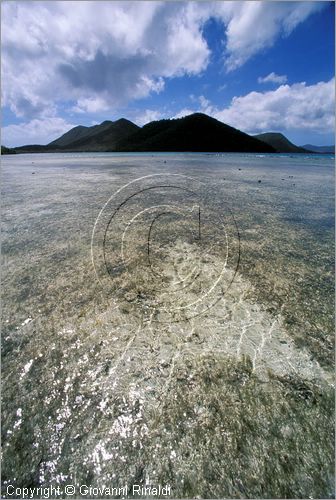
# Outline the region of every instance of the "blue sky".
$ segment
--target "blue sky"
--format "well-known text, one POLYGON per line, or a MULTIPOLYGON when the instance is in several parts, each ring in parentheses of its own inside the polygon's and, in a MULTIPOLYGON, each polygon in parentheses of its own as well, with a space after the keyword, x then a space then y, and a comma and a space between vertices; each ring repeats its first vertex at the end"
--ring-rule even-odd
POLYGON ((296 144, 312 143, 322 145, 334 143, 334 2, 252 2, 248 1, 192 2, 77 2, 10 2, 2 2, 2 144, 13 146, 35 143, 46 144, 79 123, 89 126, 107 119, 127 118, 140 125, 155 119, 184 116, 193 112, 203 112, 251 134, 269 131, 280 131, 296 144))

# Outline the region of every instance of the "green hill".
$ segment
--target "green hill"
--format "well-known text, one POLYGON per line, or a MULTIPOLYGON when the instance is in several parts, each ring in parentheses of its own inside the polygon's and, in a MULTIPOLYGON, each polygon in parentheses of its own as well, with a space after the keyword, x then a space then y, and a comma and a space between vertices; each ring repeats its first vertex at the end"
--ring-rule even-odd
POLYGON ((301 147, 312 152, 317 153, 328 154, 326 153, 334 154, 335 152, 335 145, 327 146, 317 146, 309 144, 306 144, 302 146, 301 147))
POLYGON ((196 113, 179 119, 162 120, 149 123, 129 137, 118 142, 116 146, 118 151, 139 151, 204 152, 275 152, 272 147, 259 140, 204 114, 196 113))
POLYGON ((129 136, 140 128, 130 121, 122 118, 114 122, 110 121, 105 121, 100 124, 91 127, 79 126, 75 127, 64 134, 60 137, 46 145, 26 145, 14 148, 17 153, 49 152, 94 152, 115 151, 116 143, 122 139, 129 136))
POLYGON ((16 153, 15 149, 6 147, 7 146, 1 146, 1 155, 3 155, 16 154, 16 153))
POLYGON ((63 150, 80 151, 111 151, 115 150, 116 143, 126 137, 137 131, 139 127, 130 121, 125 119, 120 119, 114 122, 110 121, 105 121, 99 125, 88 127, 79 126, 72 129, 59 138, 48 144, 49 148, 57 147, 63 150))
POLYGON ((94 127, 88 127, 79 125, 70 130, 63 135, 57 139, 48 144, 50 146, 63 147, 67 146, 73 142, 82 138, 90 135, 90 129, 94 127))
POLYGON ((279 153, 309 153, 309 151, 303 148, 297 146, 290 142, 283 134, 279 133, 261 133, 263 134, 254 135, 254 137, 266 143, 271 146, 279 153))
POLYGON ((44 152, 147 152, 211 152, 282 153, 334 153, 334 146, 315 146, 308 144, 303 147, 299 147, 292 143, 281 133, 264 133, 251 136, 202 113, 196 113, 179 119, 168 119, 150 122, 141 128, 127 119, 122 118, 116 121, 107 120, 98 125, 90 127, 82 126, 76 126, 58 138, 46 145, 27 145, 15 148, 7 148, 2 145, 1 154, 44 152))

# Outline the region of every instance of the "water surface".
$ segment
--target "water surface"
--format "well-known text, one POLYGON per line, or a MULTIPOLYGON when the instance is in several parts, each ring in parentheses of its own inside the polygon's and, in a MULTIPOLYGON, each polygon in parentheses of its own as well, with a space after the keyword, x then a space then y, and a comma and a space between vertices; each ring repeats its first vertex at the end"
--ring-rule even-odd
POLYGON ((334 159, 327 155, 189 154, 38 154, 3 156, 3 416, 4 484, 26 485, 74 484, 122 486, 136 484, 171 485, 174 497, 333 497, 333 415, 332 370, 334 359, 333 333, 334 253, 334 159), (148 275, 148 228, 156 214, 158 219, 152 227, 150 252, 154 273, 148 275), (155 175, 127 186, 100 212, 113 193, 137 178, 155 175), (119 262, 121 238, 127 267, 119 262), (222 267, 221 280, 213 286, 222 267))

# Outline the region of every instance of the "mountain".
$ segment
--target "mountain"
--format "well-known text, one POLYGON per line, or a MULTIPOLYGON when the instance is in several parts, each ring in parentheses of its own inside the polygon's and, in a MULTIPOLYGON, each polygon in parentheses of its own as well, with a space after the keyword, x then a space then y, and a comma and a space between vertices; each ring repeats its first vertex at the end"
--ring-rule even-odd
POLYGON ((110 121, 105 121, 99 125, 97 125, 90 127, 78 126, 72 129, 57 139, 48 144, 48 148, 59 148, 63 150, 80 151, 113 151, 118 141, 127 137, 137 131, 139 127, 130 121, 122 118, 114 122, 110 121))
POLYGON ((16 154, 16 153, 15 149, 6 147, 7 146, 1 146, 1 155, 16 154))
POLYGON ((90 135, 90 130, 94 127, 90 127, 82 126, 81 125, 73 128, 67 132, 57 139, 48 144, 50 146, 63 147, 67 146, 73 142, 82 138, 90 135))
POLYGON ((261 133, 263 134, 254 135, 254 137, 266 143, 271 146, 279 153, 308 153, 311 152, 302 147, 299 147, 290 142, 283 134, 279 133, 261 133))
POLYGON ((197 113, 178 119, 169 119, 151 122, 140 129, 130 136, 119 141, 116 146, 118 151, 149 151, 194 152, 274 152, 274 148, 259 140, 202 113, 197 113))
POLYGON ((94 152, 115 151, 117 142, 127 137, 137 131, 139 127, 130 121, 122 118, 114 122, 110 121, 104 121, 99 125, 95 125, 91 127, 79 126, 73 128, 57 139, 46 145, 26 145, 14 148, 16 152, 21 153, 44 152, 94 152))
POLYGON ((301 147, 312 152, 319 153, 329 153, 334 154, 335 152, 335 145, 331 146, 317 146, 309 144, 306 144, 301 147))
POLYGON ((27 145, 15 148, 7 148, 2 145, 1 154, 44 152, 136 152, 154 151, 185 152, 217 152, 308 153, 312 152, 321 153, 334 153, 334 146, 314 146, 309 144, 299 147, 292 143, 282 133, 264 133, 251 136, 202 113, 196 113, 179 119, 167 119, 151 122, 141 128, 127 119, 122 118, 116 121, 107 120, 98 125, 89 127, 83 126, 76 126, 47 145, 27 145))
POLYGON ((255 138, 204 114, 196 113, 179 119, 169 119, 151 122, 141 128, 128 120, 122 119, 115 121, 105 121, 101 124, 90 127, 80 126, 75 127, 47 145, 28 145, 16 148, 15 151, 20 153, 31 152, 89 152, 118 151, 122 152, 135 151, 220 152, 260 152, 271 153, 276 151, 273 147, 255 138))

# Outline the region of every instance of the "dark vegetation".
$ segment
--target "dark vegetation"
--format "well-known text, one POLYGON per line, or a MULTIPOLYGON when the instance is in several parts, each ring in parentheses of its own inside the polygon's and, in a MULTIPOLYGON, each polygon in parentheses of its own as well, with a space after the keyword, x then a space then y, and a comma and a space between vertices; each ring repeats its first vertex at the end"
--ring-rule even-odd
POLYGON ((303 148, 313 152, 319 153, 334 154, 335 152, 335 145, 325 146, 315 146, 311 144, 306 144, 301 147, 303 148))
POLYGON ((164 120, 149 123, 130 137, 126 138, 118 143, 118 149, 121 151, 167 151, 226 152, 266 152, 270 153, 275 151, 272 147, 234 128, 224 124, 215 119, 203 114, 197 113, 180 119, 164 120))
POLYGON ((1 146, 1 154, 4 155, 12 154, 16 154, 16 153, 15 149, 6 147, 7 146, 1 146))
POLYGON ((113 151, 117 149, 118 142, 124 138, 130 136, 140 128, 133 123, 125 119, 121 119, 114 122, 110 121, 105 121, 99 125, 88 127, 79 126, 72 129, 58 139, 50 143, 48 147, 55 147, 62 149, 69 148, 73 151, 113 151))
POLYGON ((1 154, 52 152, 144 152, 148 151, 159 152, 227 152, 262 153, 308 153, 312 152, 325 153, 332 152, 334 147, 317 147, 313 146, 299 147, 290 142, 282 133, 267 133, 251 136, 202 113, 196 113, 179 119, 167 119, 150 122, 141 128, 130 121, 122 118, 114 122, 107 120, 98 125, 89 127, 83 126, 77 126, 67 132, 60 137, 46 145, 26 145, 14 148, 7 148, 2 145, 1 154))
POLYGON ((310 153, 311 151, 301 147, 299 147, 290 142, 283 134, 279 133, 263 133, 253 136, 256 138, 266 143, 274 148, 277 152, 286 153, 310 153))

